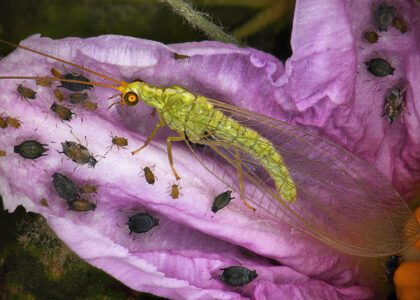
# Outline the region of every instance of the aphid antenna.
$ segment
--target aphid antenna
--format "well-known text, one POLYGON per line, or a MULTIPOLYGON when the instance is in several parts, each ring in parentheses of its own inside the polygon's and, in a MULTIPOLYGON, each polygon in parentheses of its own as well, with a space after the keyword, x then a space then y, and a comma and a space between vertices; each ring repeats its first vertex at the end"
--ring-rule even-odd
POLYGON ((153 235, 155 230, 159 230, 160 228, 160 226, 156 226, 159 227, 157 229, 153 228, 152 229, 148 238, 148 241, 149 243, 153 235))
MULTIPOLYGON (((79 144, 83 145, 79 138, 77 137, 73 131, 73 128, 69 126, 70 128, 70 134, 76 139, 79 144)), ((88 148, 88 143, 86 135, 84 136, 85 140, 85 144, 86 146, 84 147, 88 148)))
MULTIPOLYGON (((11 46, 11 47, 23 49, 30 52, 61 62, 67 65, 72 66, 78 69, 97 76, 106 80, 110 81, 114 83, 118 86, 127 86, 128 84, 127 82, 121 81, 115 79, 98 72, 95 71, 82 66, 71 62, 57 57, 28 47, 16 44, 0 39, 0 43, 2 43, 11 46)), ((115 86, 107 85, 105 86, 108 87, 113 88, 118 90, 119 89, 115 86)), ((86 82, 73 82, 76 83, 86 84, 86 82)), ((101 83, 95 83, 100 87, 101 83)), ((91 82, 88 84, 92 84, 91 82)), ((0 79, 2 78, 1 76, 0 79)), ((72 81, 67 81, 70 82, 72 81)))
POLYGON ((121 99, 120 101, 114 102, 110 104, 107 108, 108 109, 112 108, 113 106, 121 103, 121 99))

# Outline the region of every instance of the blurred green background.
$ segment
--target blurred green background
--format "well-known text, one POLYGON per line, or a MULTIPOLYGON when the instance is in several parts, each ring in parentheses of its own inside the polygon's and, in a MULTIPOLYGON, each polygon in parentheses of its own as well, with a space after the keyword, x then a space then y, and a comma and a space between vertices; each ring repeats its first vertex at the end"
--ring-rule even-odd
MULTIPOLYGON (((0 299, 161 299, 151 295, 134 292, 106 274, 84 263, 59 241, 49 229, 42 217, 25 211, 21 206, 13 213, 4 212, 0 197, 0 299)), ((62 38, 71 36, 86 37, 108 34, 126 35, 170 43, 206 40, 210 39, 200 29, 195 29, 182 17, 174 13, 167 4, 156 0, 77 0, 70 1, 57 0, 0 0, 0 38, 17 43, 32 34, 37 33, 53 38, 62 38)), ((195 0, 190 2, 196 10, 205 13, 214 24, 221 25, 226 32, 232 33, 241 45, 254 47, 274 55, 283 61, 291 55, 290 39, 294 0, 195 0)), ((0 45, 0 55, 4 56, 13 50, 9 47, 0 45)))
MULTIPOLYGON (((152 0, 74 0, 70 1, 58 0, 1 0, 0 5, 0 37, 13 42, 17 42, 36 32, 52 38, 62 38, 71 36, 86 37, 108 34, 117 34, 150 39, 166 43, 173 43, 204 40, 209 39, 199 30, 194 29, 181 17, 173 13, 168 5, 164 1, 152 0)), ((231 33, 245 44, 273 54, 281 59, 285 59, 290 56, 290 35, 294 4, 294 0, 190 0, 189 2, 198 11, 206 13, 215 24, 222 25, 227 32, 231 33)), ((3 55, 11 50, 0 47, 3 55)))

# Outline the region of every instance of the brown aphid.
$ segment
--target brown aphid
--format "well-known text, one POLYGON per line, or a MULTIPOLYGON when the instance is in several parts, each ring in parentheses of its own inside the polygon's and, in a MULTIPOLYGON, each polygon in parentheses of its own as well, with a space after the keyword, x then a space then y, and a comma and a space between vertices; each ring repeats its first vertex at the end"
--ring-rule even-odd
POLYGON ((366 31, 368 32, 364 32, 363 37, 364 35, 364 38, 367 42, 372 43, 372 44, 377 42, 379 37, 377 33, 372 31, 366 31))
POLYGON ((398 87, 393 87, 391 91, 388 93, 386 101, 384 108, 383 116, 387 117, 391 123, 400 116, 405 109, 404 100, 404 96, 403 96, 405 89, 402 89, 398 87))
POLYGON ((57 69, 53 68, 52 67, 51 71, 50 71, 53 76, 57 78, 62 78, 62 75, 57 69))
POLYGON ((71 159, 75 162, 82 165, 87 164, 91 167, 93 167, 96 165, 97 161, 93 156, 88 150, 87 148, 80 144, 70 141, 66 141, 62 143, 63 152, 67 157, 71 159))
POLYGON ((190 57, 191 56, 180 54, 175 52, 174 55, 173 54, 175 60, 180 60, 185 59, 190 57))
POLYGON ((96 204, 88 200, 84 199, 77 199, 73 201, 67 201, 67 203, 70 211, 71 210, 79 212, 84 212, 97 209, 96 208, 96 204))
POLYGON ((56 104, 55 102, 51 105, 50 109, 62 120, 69 121, 72 119, 72 115, 74 114, 70 109, 62 105, 56 104))
POLYGON ((111 136, 112 140, 112 144, 117 146, 118 150, 120 147, 124 147, 128 145, 128 139, 124 138, 126 137, 111 136))
POLYGON ((42 199, 41 197, 40 204, 43 206, 48 207, 49 206, 48 201, 47 199, 43 197, 42 199))
POLYGON ((85 92, 83 93, 73 93, 69 95, 69 99, 72 104, 78 104, 85 101, 89 98, 87 93, 85 92))
POLYGON ((0 116, 0 128, 4 129, 8 127, 7 117, 4 117, 0 116))
POLYGON ((19 94, 22 98, 24 98, 28 100, 32 100, 36 99, 36 92, 33 90, 29 88, 24 86, 21 84, 19 84, 17 88, 17 90, 19 94))
POLYGON ((5 151, 0 149, 0 157, 5 157, 6 156, 6 152, 5 151))
POLYGON ((8 126, 10 126, 16 129, 20 128, 21 124, 19 120, 16 118, 11 117, 7 117, 7 122, 8 126))
POLYGON ((149 167, 146 167, 143 169, 146 180, 148 184, 152 184, 152 185, 154 184, 156 179, 154 174, 149 167))
POLYGON ((53 94, 54 92, 54 96, 59 102, 63 101, 64 97, 64 96, 61 91, 57 88, 58 89, 54 89, 53 94))
POLYGON ((80 188, 79 186, 79 191, 82 193, 97 193, 97 185, 86 183, 87 184, 83 184, 80 188))
POLYGON ((90 111, 96 110, 98 106, 96 102, 93 102, 89 100, 86 101, 82 104, 85 109, 88 110, 92 110, 90 111))
POLYGON ((397 17, 395 17, 392 23, 393 27, 394 27, 400 31, 402 33, 408 32, 407 31, 407 27, 403 19, 397 17))
POLYGON ((181 189, 179 185, 177 184, 172 184, 171 189, 170 196, 174 199, 178 199, 180 195, 180 189, 181 189))
POLYGON ((40 78, 36 79, 36 84, 43 87, 51 87, 52 81, 50 79, 46 78, 40 78))

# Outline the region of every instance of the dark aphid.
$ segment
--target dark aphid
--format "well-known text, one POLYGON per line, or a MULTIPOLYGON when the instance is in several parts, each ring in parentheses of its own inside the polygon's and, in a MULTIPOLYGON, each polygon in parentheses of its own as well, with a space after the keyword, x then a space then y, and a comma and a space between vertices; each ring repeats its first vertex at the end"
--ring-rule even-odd
POLYGON ((223 271, 222 275, 220 277, 221 280, 228 285, 233 286, 243 286, 249 283, 257 277, 257 274, 255 270, 252 271, 246 268, 239 266, 233 266, 226 268, 222 269, 223 271))
POLYGON ((374 18, 376 25, 380 31, 387 31, 388 27, 391 26, 395 16, 395 9, 391 6, 387 5, 386 3, 382 3, 374 12, 374 18))
POLYGON ((159 225, 159 220, 156 218, 147 213, 137 213, 129 218, 126 224, 130 231, 130 235, 132 232, 137 233, 144 233, 159 225))
POLYGON ((377 33, 372 31, 366 31, 368 32, 364 32, 363 37, 364 35, 364 38, 367 42, 372 43, 372 44, 377 42, 379 37, 377 33))
POLYGON ((72 202, 80 198, 79 192, 75 184, 69 178, 62 174, 58 173, 54 173, 52 177, 53 177, 53 184, 56 191, 59 196, 69 202, 72 202))
MULTIPOLYGON (((87 89, 91 89, 94 85, 86 84, 67 82, 65 82, 61 81, 61 87, 72 91, 79 92, 87 89)), ((89 83, 89 80, 81 74, 77 74, 67 73, 61 77, 62 79, 75 80, 81 81, 89 83)))
POLYGON ((120 147, 124 147, 128 145, 128 141, 125 137, 111 136, 112 138, 112 144, 117 146, 119 150, 120 147))
POLYGON ((21 84, 19 84, 17 88, 17 90, 20 96, 28 100, 32 100, 36 99, 36 92, 33 90, 29 88, 24 86, 21 84))
POLYGON ((7 117, 7 125, 8 125, 16 129, 20 128, 21 124, 19 120, 16 118, 11 117, 7 117))
POLYGON ((88 200, 84 199, 78 199, 76 200, 67 202, 70 211, 71 210, 79 212, 84 212, 97 209, 96 208, 96 204, 88 200))
POLYGON ((232 199, 234 199, 231 195, 232 191, 228 191, 230 190, 227 191, 222 193, 215 197, 211 209, 212 212, 215 213, 223 208, 229 204, 232 199))
POLYGON ((60 90, 58 89, 53 89, 55 90, 53 92, 55 97, 59 102, 63 101, 64 97, 64 96, 60 90))
POLYGON ((49 150, 43 146, 47 146, 46 144, 42 144, 35 140, 28 140, 14 147, 14 152, 17 153, 24 158, 31 159, 36 159, 40 157, 45 155, 44 153, 49 150))
POLYGON ((191 56, 180 54, 175 52, 174 55, 174 59, 176 60, 180 60, 185 59, 190 57, 191 56))
POLYGON ((399 260, 400 256, 395 255, 391 255, 393 256, 390 256, 386 263, 386 272, 385 270, 388 279, 391 280, 393 279, 394 274, 396 270, 399 266, 399 260))
POLYGON ((172 184, 171 189, 170 196, 174 199, 178 199, 180 195, 180 186, 177 184, 172 184))
POLYGON ((69 121, 72 119, 72 115, 74 114, 70 109, 65 106, 58 104, 54 102, 51 106, 50 109, 54 112, 55 112, 58 117, 62 120, 69 121))
POLYGON ((40 204, 43 206, 48 207, 49 206, 48 201, 47 199, 43 197, 42 199, 41 197, 40 204))
POLYGON ((88 110, 96 110, 97 108, 97 103, 93 102, 89 100, 86 101, 82 104, 85 109, 88 110))
POLYGON ((97 186, 93 184, 89 184, 88 183, 84 184, 80 187, 79 188, 80 192, 83 193, 97 193, 97 186))
POLYGON ((52 81, 50 79, 46 78, 39 78, 37 79, 36 80, 36 84, 40 86, 47 87, 51 87, 52 81))
POLYGON ((92 167, 96 166, 97 161, 93 156, 88 150, 87 148, 80 144, 70 141, 66 141, 62 143, 63 152, 67 157, 71 159, 75 162, 82 165, 87 164, 92 167))
POLYGON ((4 118, 0 116, 0 128, 4 129, 8 127, 7 118, 8 117, 4 117, 4 118))
POLYGON ((143 169, 146 180, 148 184, 152 184, 152 185, 154 184, 156 179, 154 174, 149 167, 146 167, 143 169))
POLYGON ((384 76, 392 75, 395 69, 391 66, 389 62, 384 59, 380 58, 376 58, 365 62, 365 64, 369 72, 375 76, 380 77, 386 77, 384 76))
POLYGON ((6 156, 6 152, 5 151, 0 149, 0 157, 5 157, 6 156))
POLYGON ((386 116, 389 119, 390 123, 391 123, 401 115, 405 108, 404 103, 404 90, 398 87, 394 87, 388 94, 384 108, 384 111, 382 116, 386 116))
POLYGON ((396 17, 395 19, 394 17, 394 21, 393 19, 392 25, 402 33, 408 32, 407 31, 407 27, 404 21, 403 20, 403 19, 396 17))
POLYGON ((88 95, 85 91, 84 93, 73 93, 69 95, 70 102, 73 104, 78 104, 82 102, 87 100, 88 99, 88 95))

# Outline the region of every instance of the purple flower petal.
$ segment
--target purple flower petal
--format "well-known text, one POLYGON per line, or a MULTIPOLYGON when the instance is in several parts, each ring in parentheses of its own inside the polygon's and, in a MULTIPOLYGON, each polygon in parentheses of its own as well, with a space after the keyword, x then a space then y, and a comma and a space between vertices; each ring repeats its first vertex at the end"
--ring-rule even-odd
MULTIPOLYGON (((176 169, 186 178, 182 199, 172 200, 167 190, 174 181, 167 162, 166 149, 157 137, 142 153, 133 157, 127 149, 108 149, 111 145, 110 134, 128 137, 130 147, 140 146, 156 120, 144 106, 106 109, 113 100, 105 100, 113 94, 112 90, 97 87, 88 92, 92 100, 99 103, 99 108, 92 113, 75 107, 76 117, 70 122, 60 121, 47 110, 54 100, 51 88, 37 88, 37 99, 31 102, 21 99, 15 94, 16 81, 2 80, 0 84, 4 92, 2 96, 2 109, 5 114, 19 117, 23 126, 17 130, 10 128, 5 129, 0 141, 8 154, 0 166, 2 177, 0 184, 5 208, 12 210, 21 203, 28 209, 42 214, 61 239, 85 260, 111 274, 132 288, 175 299, 194 298, 205 299, 272 298, 280 294, 292 297, 342 298, 357 299, 369 297, 372 293, 357 280, 358 268, 349 258, 285 224, 274 223, 265 219, 258 212, 254 214, 235 199, 229 209, 210 217, 211 199, 226 187, 199 166, 190 164, 190 153, 175 146, 176 169), (98 201, 95 212, 83 213, 68 211, 65 201, 57 196, 52 185, 53 172, 63 173, 78 184, 92 181, 98 184, 98 193, 90 199, 98 201), (63 140, 77 141, 76 136, 99 161, 94 169, 77 165, 59 153, 63 140), (221 269, 232 265, 241 265, 257 270, 258 278, 241 289, 230 288, 219 280, 221 269), (146 211, 160 220, 160 225, 147 233, 130 235, 125 225, 129 216, 139 211, 146 211), (34 139, 49 145, 48 155, 33 161, 25 160, 13 152, 13 146, 27 139, 34 139), (139 174, 142 167, 154 165, 158 182, 150 186, 139 174), (48 199, 48 207, 41 205, 40 198, 48 199)), ((123 37, 105 36, 83 40, 71 38, 55 42, 45 38, 32 37, 24 42, 26 46, 44 51, 115 77, 130 80, 139 76, 148 82, 161 85, 178 83, 197 91, 201 88, 209 92, 216 86, 214 97, 230 92, 237 84, 237 91, 242 92, 241 81, 252 85, 251 76, 281 76, 283 66, 272 57, 251 49, 237 49, 217 43, 202 43, 202 54, 195 49, 195 55, 185 60, 173 60, 173 52, 184 54, 188 45, 166 46, 158 43, 123 37), (209 71, 205 81, 199 81, 199 72, 205 68, 209 71), (226 65, 226 75, 216 71, 216 64, 226 65)), ((62 64, 18 50, 1 61, 1 75, 48 75, 51 67, 62 69, 62 64)), ((35 89, 34 82, 27 80, 24 84, 35 89)), ((272 83, 270 79, 262 79, 266 86, 272 83)))
POLYGON ((298 1, 295 15, 292 40, 293 56, 286 62, 286 74, 279 79, 281 94, 291 97, 296 103, 296 109, 283 108, 291 121, 306 126, 313 126, 324 135, 371 163, 391 180, 399 192, 408 199, 412 195, 420 178, 419 115, 420 106, 419 95, 419 22, 418 17, 420 6, 414 1, 394 1, 387 3, 395 8, 399 17, 403 18, 409 29, 404 35, 392 26, 387 32, 379 32, 379 41, 375 44, 369 44, 362 38, 365 31, 377 31, 371 16, 376 4, 364 1, 353 1, 349 3, 331 0, 322 2, 298 1), (401 81, 405 81, 407 89, 405 95, 406 111, 400 119, 391 124, 382 115, 387 94, 392 87, 401 81), (396 69, 393 75, 380 78, 374 76, 367 71, 364 62, 377 57, 385 58, 396 69))

